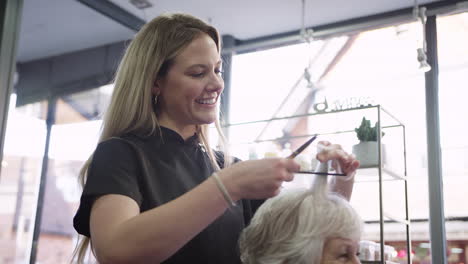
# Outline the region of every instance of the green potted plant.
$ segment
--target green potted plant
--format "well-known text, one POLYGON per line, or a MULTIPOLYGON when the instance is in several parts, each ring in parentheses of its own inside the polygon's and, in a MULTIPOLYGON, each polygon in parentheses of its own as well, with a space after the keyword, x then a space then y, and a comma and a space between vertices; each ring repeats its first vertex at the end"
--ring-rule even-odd
MULTIPOLYGON (((378 145, 377 141, 379 125, 377 121, 373 127, 370 121, 363 117, 360 126, 357 128, 355 128, 356 135, 360 142, 356 145, 354 145, 352 151, 356 158, 360 161, 361 167, 374 167, 378 165, 378 145)), ((382 137, 384 134, 382 131, 382 137)), ((381 152, 384 153, 384 151, 381 152)))

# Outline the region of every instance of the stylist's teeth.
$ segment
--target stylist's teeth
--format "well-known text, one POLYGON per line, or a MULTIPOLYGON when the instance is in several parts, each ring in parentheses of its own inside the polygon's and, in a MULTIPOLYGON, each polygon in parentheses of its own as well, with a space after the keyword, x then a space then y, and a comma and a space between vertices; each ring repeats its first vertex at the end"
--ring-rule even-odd
POLYGON ((196 102, 203 104, 214 104, 216 102, 216 98, 213 98, 209 99, 204 99, 196 100, 196 102))

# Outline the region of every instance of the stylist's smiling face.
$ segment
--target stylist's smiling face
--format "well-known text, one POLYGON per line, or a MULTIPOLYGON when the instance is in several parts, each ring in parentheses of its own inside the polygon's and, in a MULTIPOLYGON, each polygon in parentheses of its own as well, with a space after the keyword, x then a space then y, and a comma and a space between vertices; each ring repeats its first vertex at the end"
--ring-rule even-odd
POLYGON ((160 119, 163 123, 168 122, 176 126, 180 127, 197 124, 207 124, 212 123, 216 120, 217 114, 217 105, 224 87, 224 83, 221 74, 221 59, 216 44, 213 39, 206 34, 200 34, 176 57, 174 62, 165 76, 157 81, 160 93, 160 119))
POLYGON ((358 256, 359 254, 359 241, 343 238, 330 238, 326 240, 322 254, 321 264, 357 264, 361 263, 358 256))

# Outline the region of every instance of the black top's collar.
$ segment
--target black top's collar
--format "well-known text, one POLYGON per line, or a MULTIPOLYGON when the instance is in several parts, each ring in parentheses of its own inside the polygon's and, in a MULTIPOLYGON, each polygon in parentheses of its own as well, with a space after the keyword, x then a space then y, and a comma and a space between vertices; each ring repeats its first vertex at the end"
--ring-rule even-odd
POLYGON ((184 144, 191 145, 198 145, 199 141, 197 133, 194 133, 194 135, 190 137, 185 140, 183 138, 180 134, 173 130, 162 126, 160 126, 161 134, 161 135, 163 142, 169 141, 172 142, 172 141, 177 142, 184 144))
POLYGON ((148 140, 155 140, 162 143, 178 143, 183 145, 192 146, 198 146, 200 142, 197 133, 190 137, 185 140, 183 138, 179 133, 173 130, 162 126, 158 126, 153 133, 149 135, 145 135, 142 133, 135 132, 131 132, 123 136, 133 136, 145 141, 148 140))

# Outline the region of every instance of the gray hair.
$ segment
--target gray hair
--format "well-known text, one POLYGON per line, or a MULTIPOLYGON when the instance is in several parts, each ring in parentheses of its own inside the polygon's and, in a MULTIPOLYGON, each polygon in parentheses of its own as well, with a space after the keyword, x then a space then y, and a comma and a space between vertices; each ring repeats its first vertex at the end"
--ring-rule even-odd
POLYGON ((361 218, 348 202, 339 195, 328 192, 327 183, 327 177, 317 176, 312 189, 289 191, 267 200, 256 212, 249 226, 243 230, 239 242, 242 262, 246 264, 286 264, 290 263, 299 264, 319 264, 322 257, 322 251, 327 238, 337 237, 348 238, 355 240, 359 239, 363 228, 361 218))

